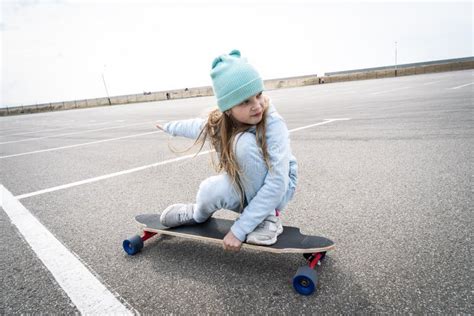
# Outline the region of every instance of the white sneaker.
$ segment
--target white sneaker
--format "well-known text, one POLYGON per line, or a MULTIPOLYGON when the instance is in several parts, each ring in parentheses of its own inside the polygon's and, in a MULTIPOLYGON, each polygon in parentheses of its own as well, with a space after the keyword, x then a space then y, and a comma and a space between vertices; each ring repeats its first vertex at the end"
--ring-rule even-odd
POLYGON ((160 217, 160 221, 162 225, 169 227, 174 227, 184 225, 192 225, 197 223, 193 218, 194 208, 195 204, 174 204, 167 207, 163 212, 160 217))
POLYGON ((269 215, 254 231, 247 235, 246 242, 250 244, 261 245, 272 245, 276 243, 278 237, 283 231, 283 227, 280 218, 274 215, 269 215))

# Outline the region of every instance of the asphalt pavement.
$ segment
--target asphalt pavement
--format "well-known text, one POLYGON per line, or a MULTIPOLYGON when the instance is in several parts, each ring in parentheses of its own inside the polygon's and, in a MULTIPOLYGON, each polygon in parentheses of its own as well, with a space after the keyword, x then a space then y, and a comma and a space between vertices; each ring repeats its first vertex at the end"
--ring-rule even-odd
MULTIPOLYGON (((195 151, 178 154, 171 152, 169 145, 185 150, 193 141, 170 137, 154 128, 154 123, 203 116, 215 103, 213 97, 176 100, 33 114, 0 118, 0 183, 70 252, 131 312, 145 314, 248 313, 252 314, 377 313, 473 313, 472 229, 473 225, 474 70, 298 87, 267 92, 290 130, 307 127, 290 133, 291 145, 299 165, 299 183, 294 199, 282 214, 283 224, 300 227, 303 233, 325 236, 335 241, 337 250, 329 253, 318 268, 319 280, 315 296, 301 296, 292 289, 291 280, 298 267, 306 263, 299 254, 273 254, 245 249, 236 254, 225 252, 217 245, 171 237, 151 238, 137 256, 128 256, 121 248, 122 240, 139 232, 134 216, 141 213, 159 212, 172 203, 193 202, 200 182, 214 174, 209 154, 177 160, 195 151), (342 118, 323 125, 309 126, 329 120, 342 118)), ((80 311, 60 281, 61 277, 47 267, 24 236, 25 232, 11 221, 3 205, 0 215, 1 257, 0 314, 51 313, 71 314, 80 311)), ((233 219, 237 214, 221 209, 214 216, 233 219)))

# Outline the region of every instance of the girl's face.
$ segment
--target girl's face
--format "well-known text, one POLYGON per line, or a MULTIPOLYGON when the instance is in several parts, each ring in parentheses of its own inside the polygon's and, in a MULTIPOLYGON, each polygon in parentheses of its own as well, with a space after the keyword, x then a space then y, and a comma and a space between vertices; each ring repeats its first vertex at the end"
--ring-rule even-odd
POLYGON ((261 91, 260 93, 249 98, 238 105, 233 107, 229 111, 233 118, 239 123, 251 125, 255 125, 259 123, 262 119, 263 115, 265 100, 263 95, 261 91))

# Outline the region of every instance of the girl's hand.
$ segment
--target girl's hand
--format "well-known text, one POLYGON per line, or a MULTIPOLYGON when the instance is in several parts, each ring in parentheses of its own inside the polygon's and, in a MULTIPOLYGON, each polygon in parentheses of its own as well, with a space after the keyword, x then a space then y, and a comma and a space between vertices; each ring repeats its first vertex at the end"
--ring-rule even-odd
POLYGON ((156 127, 160 130, 164 131, 163 127, 159 124, 157 123, 156 122, 156 127))
POLYGON ((223 247, 225 251, 237 252, 240 250, 242 243, 239 239, 238 240, 232 232, 233 231, 229 231, 223 240, 223 247))

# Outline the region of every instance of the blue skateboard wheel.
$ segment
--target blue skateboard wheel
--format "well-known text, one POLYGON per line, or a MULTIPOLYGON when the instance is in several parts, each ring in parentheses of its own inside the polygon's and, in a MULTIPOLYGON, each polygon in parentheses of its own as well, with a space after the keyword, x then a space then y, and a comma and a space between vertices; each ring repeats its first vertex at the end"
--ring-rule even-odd
POLYGON ((132 237, 123 241, 123 248, 125 252, 129 255, 134 255, 140 251, 143 247, 143 241, 139 235, 136 235, 132 237))
POLYGON ((317 275, 316 271, 308 266, 303 266, 298 269, 293 279, 293 286, 296 291, 300 294, 305 295, 311 295, 316 290, 317 280, 317 275))

